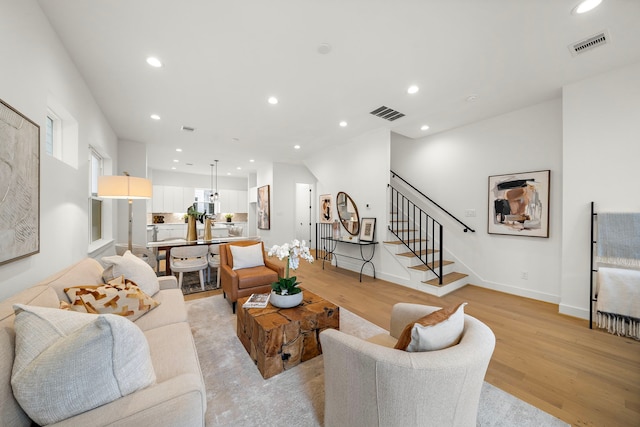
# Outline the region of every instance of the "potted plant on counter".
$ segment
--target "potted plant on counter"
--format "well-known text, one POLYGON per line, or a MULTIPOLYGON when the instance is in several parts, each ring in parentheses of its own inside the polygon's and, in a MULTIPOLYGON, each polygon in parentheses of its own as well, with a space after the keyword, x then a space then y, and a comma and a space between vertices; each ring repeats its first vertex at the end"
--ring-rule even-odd
POLYGON ((226 222, 231 222, 232 219, 234 215, 231 213, 227 213, 226 215, 225 213, 226 222))
POLYGON ((273 305, 280 308, 288 308, 296 306, 302 302, 303 296, 302 290, 298 287, 299 283, 296 276, 290 277, 289 275, 290 269, 296 270, 299 265, 299 258, 303 258, 312 264, 314 258, 310 253, 305 241, 300 242, 296 239, 281 246, 275 245, 267 252, 269 256, 275 255, 281 260, 286 257, 287 261, 285 269, 285 278, 281 277, 271 285, 272 290, 269 302, 273 305))

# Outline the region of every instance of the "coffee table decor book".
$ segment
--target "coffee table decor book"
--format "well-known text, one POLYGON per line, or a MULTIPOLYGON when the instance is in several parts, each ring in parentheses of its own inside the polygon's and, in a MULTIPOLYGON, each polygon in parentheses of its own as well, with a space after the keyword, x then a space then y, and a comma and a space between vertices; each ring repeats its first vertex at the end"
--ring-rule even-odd
POLYGON ((269 302, 270 298, 270 294, 268 293, 266 294, 252 294, 248 299, 242 306, 244 308, 266 308, 269 302))
POLYGON ((302 291, 298 286, 297 277, 295 276, 290 277, 290 269, 294 270, 298 268, 300 258, 304 259, 311 263, 314 261, 304 240, 301 242, 295 239, 290 243, 286 243, 280 246, 275 245, 269 249, 268 256, 277 256, 279 260, 287 259, 284 278, 280 277, 277 282, 271 284, 272 289, 270 301, 272 305, 281 308, 287 308, 294 307, 300 304, 303 298, 302 291))

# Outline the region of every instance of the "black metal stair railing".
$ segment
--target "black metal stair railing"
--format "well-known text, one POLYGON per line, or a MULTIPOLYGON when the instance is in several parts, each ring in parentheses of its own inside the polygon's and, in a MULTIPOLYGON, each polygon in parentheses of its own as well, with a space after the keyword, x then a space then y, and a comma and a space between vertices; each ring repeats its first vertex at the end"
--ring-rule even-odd
POLYGON ((468 226, 452 214, 430 198, 414 186, 392 170, 390 171, 392 177, 398 179, 411 188, 437 208, 457 222, 464 227, 463 231, 466 233, 468 231, 475 232, 475 230, 468 226))
POLYGON ((389 184, 391 205, 391 220, 389 229, 426 267, 436 275, 439 285, 443 284, 443 226, 395 188, 389 184))

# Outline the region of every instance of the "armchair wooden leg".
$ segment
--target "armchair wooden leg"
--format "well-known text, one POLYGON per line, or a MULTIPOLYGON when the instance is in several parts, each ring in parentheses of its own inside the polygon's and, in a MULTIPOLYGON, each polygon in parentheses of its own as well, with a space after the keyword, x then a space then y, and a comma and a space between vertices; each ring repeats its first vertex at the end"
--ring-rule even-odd
POLYGON ((232 313, 235 314, 236 312, 236 302, 232 302, 232 313))

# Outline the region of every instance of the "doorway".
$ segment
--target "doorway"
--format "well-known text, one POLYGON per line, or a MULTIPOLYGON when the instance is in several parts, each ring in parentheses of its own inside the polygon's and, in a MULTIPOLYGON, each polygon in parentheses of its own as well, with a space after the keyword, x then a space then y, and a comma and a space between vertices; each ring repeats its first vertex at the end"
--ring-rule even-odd
POLYGON ((305 240, 310 249, 312 246, 312 199, 312 184, 296 183, 295 222, 295 228, 294 233, 296 239, 305 240))

